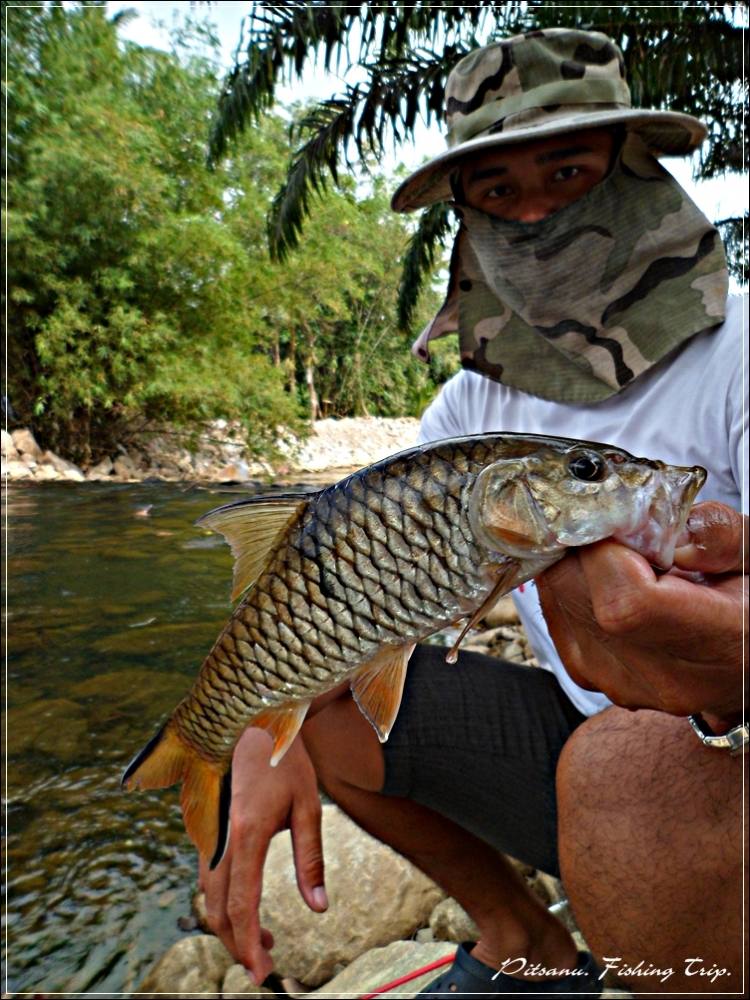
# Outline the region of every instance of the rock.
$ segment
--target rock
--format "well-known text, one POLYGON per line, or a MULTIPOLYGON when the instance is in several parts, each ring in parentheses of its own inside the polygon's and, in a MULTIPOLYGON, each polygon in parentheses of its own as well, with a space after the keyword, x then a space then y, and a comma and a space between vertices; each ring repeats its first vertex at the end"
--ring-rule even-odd
POLYGON ((0 429, 1 443, 1 451, 2 457, 8 460, 16 460, 19 454, 14 444, 12 435, 3 428, 0 429))
POLYGON ((129 455, 125 454, 116 457, 113 463, 113 471, 116 476, 123 479, 134 479, 138 477, 138 469, 136 465, 129 455))
POLYGON ((309 910, 300 897, 295 880, 289 831, 276 836, 271 844, 265 869, 260 915, 262 925, 270 930, 276 941, 273 951, 275 970, 280 976, 293 977, 311 986, 319 985, 331 977, 339 963, 346 965, 369 949, 409 936, 426 922, 435 905, 444 895, 440 889, 408 862, 385 845, 366 834, 334 805, 323 807, 323 841, 326 860, 326 884, 330 905, 324 914, 316 914, 309 910))
POLYGON ((84 757, 89 747, 88 723, 83 708, 75 702, 65 699, 39 699, 9 710, 6 719, 6 731, 8 735, 8 750, 11 755, 32 752, 47 754, 64 761, 70 761, 84 757))
POLYGON ((35 469, 38 464, 35 457, 27 453, 23 453, 25 454, 21 454, 21 462, 26 465, 30 469, 35 469))
POLYGON ((194 460, 192 455, 186 449, 181 449, 180 451, 173 459, 174 464, 179 471, 192 475, 195 471, 194 466, 194 460))
POLYGON ((98 463, 87 470, 87 479, 98 479, 109 478, 113 471, 113 464, 110 458, 105 457, 98 463))
POLYGON ((35 459, 41 459, 42 455, 42 450, 36 441, 32 433, 27 429, 18 429, 13 431, 11 435, 13 444, 17 451, 23 455, 29 455, 35 459))
POLYGON ((51 465, 38 465, 34 471, 34 478, 37 480, 56 480, 60 478, 60 474, 51 465))
POLYGON ((534 891, 548 906, 567 899, 564 889, 560 880, 546 873, 536 869, 533 874, 526 879, 534 891))
POLYGON ((83 473, 75 464, 65 459, 51 451, 45 451, 42 457, 42 462, 46 465, 51 465, 56 471, 60 473, 66 478, 75 478, 67 474, 74 473, 79 477, 76 481, 80 481, 84 479, 83 473))
POLYGON ((75 482, 80 482, 85 481, 85 477, 83 473, 77 468, 73 468, 68 470, 63 473, 63 479, 75 482))
POLYGON ((303 984, 291 977, 285 977, 280 979, 280 982, 283 989, 288 995, 296 999, 303 997, 310 993, 310 990, 303 984))
POLYGON ((191 901, 191 914, 200 929, 207 933, 212 933, 208 921, 208 917, 205 898, 205 893, 199 891, 194 894, 191 901))
POLYGON ((484 617, 484 622, 486 626, 492 628, 500 626, 519 624, 520 620, 519 616, 512 598, 509 594, 501 597, 484 617))
POLYGON ((223 466, 218 473, 218 477, 220 481, 225 481, 243 482, 248 480, 250 476, 250 472, 246 463, 242 461, 239 461, 223 466))
POLYGON ((91 700, 100 705, 111 703, 117 705, 122 712, 130 712, 142 709, 144 713, 149 710, 156 714, 169 709, 185 694, 186 682, 184 677, 175 673, 159 673, 145 668, 133 667, 125 667, 116 671, 102 672, 71 686, 69 690, 72 697, 83 700, 91 700))
POLYGON ((524 660, 524 651, 520 643, 516 641, 514 641, 507 644, 504 651, 504 658, 511 661, 520 662, 524 660))
POLYGON ((4 473, 9 479, 14 480, 32 478, 32 473, 28 466, 23 462, 19 460, 11 460, 4 464, 4 473))
POLYGON ((218 938, 208 935, 187 937, 173 945, 148 973, 134 995, 143 998, 156 998, 162 994, 178 1000, 195 997, 220 998, 225 975, 235 961, 218 938))
POLYGON ((251 982, 245 969, 240 963, 231 966, 224 977, 221 994, 224 1000, 241 997, 250 998, 275 997, 274 991, 261 986, 254 986, 251 982))
MULTIPOLYGON (((375 991, 390 982, 445 957, 453 958, 455 947, 443 942, 421 944, 413 941, 396 941, 386 946, 373 949, 362 955, 321 989, 308 994, 309 998, 318 997, 327 999, 356 997, 375 991)), ((389 998, 395 996, 412 997, 449 967, 449 962, 442 967, 431 970, 388 991, 385 995, 389 998)))
POLYGON ((447 898, 438 903, 429 918, 429 926, 436 941, 449 941, 459 943, 466 941, 476 941, 479 937, 479 930, 471 918, 455 899, 447 898))

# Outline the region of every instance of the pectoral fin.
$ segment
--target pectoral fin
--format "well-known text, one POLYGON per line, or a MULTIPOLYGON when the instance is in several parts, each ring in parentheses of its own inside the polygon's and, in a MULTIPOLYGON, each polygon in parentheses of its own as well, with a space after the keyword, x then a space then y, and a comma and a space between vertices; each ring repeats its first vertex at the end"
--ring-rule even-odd
POLYGON ((300 515, 309 502, 313 494, 288 494, 280 497, 256 497, 219 507, 202 516, 195 522, 198 526, 207 527, 222 534, 230 545, 235 560, 233 578, 232 601, 253 585, 265 567, 281 539, 300 515))
POLYGON ((375 657, 362 666, 351 680, 350 686, 354 700, 362 713, 374 728, 381 743, 386 741, 397 715, 401 701, 408 662, 417 643, 410 643, 400 647, 385 647, 378 652, 375 657))
POLYGON ((271 766, 276 766, 282 758, 300 730, 310 705, 310 700, 285 704, 277 708, 269 709, 254 718, 252 722, 253 726, 264 729, 269 732, 275 742, 270 762, 271 766))
POLYGON ((457 661, 459 647, 469 630, 475 626, 491 608, 498 599, 515 585, 519 564, 515 559, 503 567, 495 585, 481 605, 471 616, 446 656, 446 662, 453 663, 457 661))

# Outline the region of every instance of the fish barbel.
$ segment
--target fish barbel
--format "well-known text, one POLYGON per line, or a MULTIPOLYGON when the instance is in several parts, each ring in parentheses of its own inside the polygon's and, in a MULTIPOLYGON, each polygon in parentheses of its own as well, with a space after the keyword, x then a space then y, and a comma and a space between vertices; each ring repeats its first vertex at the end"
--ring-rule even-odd
POLYGON ((612 537, 631 547, 662 569, 671 566, 675 543, 706 474, 702 467, 679 467, 633 456, 613 446, 538 435, 494 433, 440 441, 401 452, 355 473, 320 492, 257 497, 223 506, 201 517, 197 523, 223 533, 235 556, 233 598, 244 595, 203 663, 193 687, 161 729, 129 765, 122 779, 125 787, 158 788, 182 782, 181 804, 187 833, 214 868, 227 846, 233 748, 248 725, 266 728, 274 742, 271 763, 277 763, 299 731, 312 700, 348 679, 355 701, 382 741, 388 737, 399 707, 408 660, 417 642, 450 624, 467 623, 447 659, 455 660, 462 636, 500 596, 561 559, 567 549, 612 537))

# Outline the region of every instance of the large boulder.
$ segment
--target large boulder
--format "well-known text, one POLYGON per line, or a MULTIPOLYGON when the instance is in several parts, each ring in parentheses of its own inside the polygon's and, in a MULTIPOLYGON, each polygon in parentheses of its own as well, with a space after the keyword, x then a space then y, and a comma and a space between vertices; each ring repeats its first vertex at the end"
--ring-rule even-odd
POLYGON ((130 455, 126 454, 122 454, 117 456, 114 460, 113 465, 113 471, 114 475, 123 480, 133 480, 139 478, 139 470, 137 465, 130 455))
POLYGON ((238 963, 229 968, 224 978, 222 986, 222 1000, 235 1000, 235 998, 254 998, 258 1000, 265 997, 276 997, 274 991, 262 986, 253 986, 244 967, 238 963))
POLYGON ((32 432, 27 429, 15 429, 11 435, 13 444, 16 450, 22 455, 28 455, 36 460, 40 460, 43 453, 32 432))
POLYGON ((322 988, 306 995, 310 998, 317 997, 331 1000, 357 997, 374 992, 383 986, 443 959, 451 959, 444 964, 432 969, 389 990, 385 996, 412 997, 444 972, 450 966, 455 950, 455 946, 442 942, 420 944, 414 941, 397 941, 386 946, 373 949, 362 955, 322 988))
POLYGON ((33 474, 32 470, 23 462, 19 460, 10 460, 3 463, 3 475, 12 480, 32 478, 33 474))
POLYGON ((40 481, 53 480, 57 480, 61 478, 60 473, 50 465, 37 465, 34 471, 34 479, 40 481))
POLYGON ((3 458, 9 460, 17 460, 19 454, 14 444, 13 439, 11 434, 3 428, 0 428, 1 448, 1 453, 3 458))
POLYGON ((87 470, 87 478, 90 480, 95 480, 109 479, 113 471, 113 463, 109 457, 105 457, 99 462, 87 470))
POLYGON ((152 968, 134 994, 141 998, 153 998, 166 996, 179 1000, 196 997, 220 999, 225 976, 235 961, 218 938, 208 935, 200 935, 182 939, 172 946, 152 968))
POLYGON ((437 904, 430 916, 429 925, 435 940, 439 942, 448 941, 458 943, 478 940, 479 932, 475 923, 455 899, 447 898, 437 904))
POLYGON ((83 481, 85 477, 79 468, 75 464, 48 450, 43 453, 42 460, 44 464, 52 467, 64 478, 73 481, 83 481))
POLYGON ((410 936, 426 923, 434 907, 445 894, 435 884, 390 848, 366 834, 335 806, 327 805, 323 808, 323 844, 326 861, 326 885, 330 906, 324 914, 311 912, 300 897, 295 878, 289 831, 278 834, 271 843, 265 870, 260 922, 273 933, 276 943, 273 950, 274 966, 279 976, 292 977, 310 986, 320 985, 332 977, 339 967, 347 965, 368 950, 410 936))

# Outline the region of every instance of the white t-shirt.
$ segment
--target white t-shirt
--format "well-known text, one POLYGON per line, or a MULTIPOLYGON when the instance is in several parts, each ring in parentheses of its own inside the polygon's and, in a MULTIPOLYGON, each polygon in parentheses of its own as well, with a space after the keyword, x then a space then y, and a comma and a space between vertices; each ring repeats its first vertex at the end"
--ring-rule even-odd
MULTIPOLYGON (((464 369, 445 384, 422 418, 419 443, 452 437, 498 431, 538 433, 603 442, 620 447, 636 455, 688 466, 699 464, 708 469, 708 477, 698 500, 717 500, 747 514, 748 493, 745 431, 747 427, 747 297, 732 296, 728 299, 726 322, 714 330, 695 336, 618 393, 596 404, 569 404, 547 401, 464 369)), ((579 711, 590 716, 611 704, 603 693, 586 691, 572 681, 562 664, 547 632, 534 584, 532 580, 512 593, 538 662, 554 674, 579 711)))

